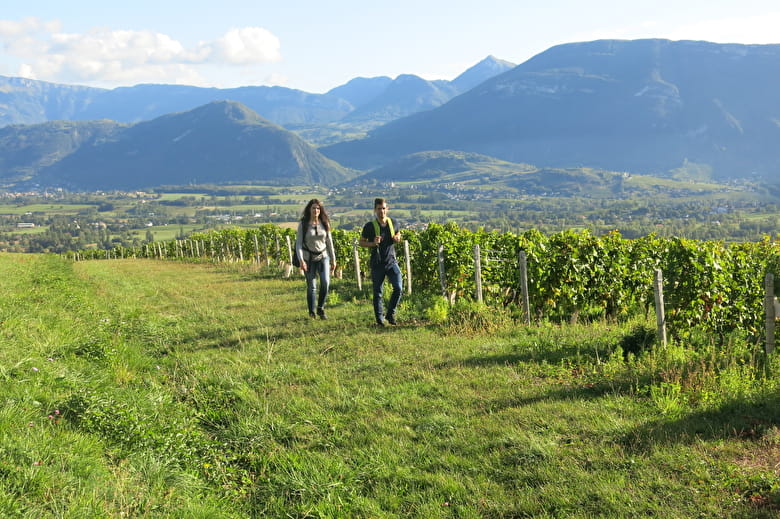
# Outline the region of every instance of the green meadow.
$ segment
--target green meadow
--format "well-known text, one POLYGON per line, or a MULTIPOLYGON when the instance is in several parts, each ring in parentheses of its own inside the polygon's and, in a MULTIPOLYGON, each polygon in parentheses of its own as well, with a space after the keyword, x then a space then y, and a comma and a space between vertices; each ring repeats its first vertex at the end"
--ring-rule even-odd
POLYGON ((519 324, 502 310, 460 300, 451 305, 413 295, 404 297, 397 327, 374 328, 369 289, 360 290, 343 280, 335 279, 326 321, 307 318, 303 279, 296 275, 289 279, 276 267, 143 260, 69 261, 57 255, 1 254, 0 271, 0 516, 11 518, 595 518, 771 518, 780 514, 780 390, 777 357, 763 355, 761 345, 737 334, 723 341, 692 331, 684 344, 673 340, 663 349, 652 340, 653 324, 641 317, 625 322, 519 324))

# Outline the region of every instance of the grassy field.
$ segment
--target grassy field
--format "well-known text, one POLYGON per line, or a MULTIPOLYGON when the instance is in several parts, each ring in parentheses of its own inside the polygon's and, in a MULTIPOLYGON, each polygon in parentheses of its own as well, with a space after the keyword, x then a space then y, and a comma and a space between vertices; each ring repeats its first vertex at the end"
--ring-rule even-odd
POLYGON ((0 396, 0 516, 12 518, 208 518, 285 517, 410 518, 777 517, 780 510, 780 396, 775 359, 764 363, 755 346, 738 339, 717 347, 706 337, 695 337, 686 345, 625 355, 647 322, 518 326, 500 312, 462 303, 449 308, 409 296, 402 305, 400 327, 375 329, 368 294, 336 279, 327 320, 309 320, 306 313, 302 278, 284 279, 276 268, 126 260, 71 263, 54 255, 0 255, 0 396))

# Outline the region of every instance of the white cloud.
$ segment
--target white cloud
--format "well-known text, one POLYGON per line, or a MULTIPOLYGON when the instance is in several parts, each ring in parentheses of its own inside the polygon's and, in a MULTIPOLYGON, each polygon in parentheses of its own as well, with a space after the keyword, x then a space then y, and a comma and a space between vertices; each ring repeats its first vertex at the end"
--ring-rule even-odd
POLYGON ((232 29, 215 43, 216 56, 221 60, 235 64, 249 64, 278 61, 280 57, 279 49, 280 45, 278 38, 265 29, 258 27, 248 27, 244 28, 232 29))
POLYGON ((61 23, 58 21, 44 21, 34 17, 30 17, 19 21, 11 20, 0 20, 0 38, 4 39, 39 32, 50 33, 59 32, 61 23))
POLYGON ((6 55, 23 62, 18 69, 21 76, 57 81, 108 85, 141 82, 167 82, 193 84, 206 83, 198 69, 205 65, 240 67, 278 61, 280 57, 280 43, 277 37, 264 28, 256 27, 235 28, 213 41, 201 42, 191 48, 186 48, 181 42, 166 34, 145 30, 114 30, 98 28, 82 33, 61 33, 59 22, 29 18, 20 21, 0 20, 0 42, 6 55))

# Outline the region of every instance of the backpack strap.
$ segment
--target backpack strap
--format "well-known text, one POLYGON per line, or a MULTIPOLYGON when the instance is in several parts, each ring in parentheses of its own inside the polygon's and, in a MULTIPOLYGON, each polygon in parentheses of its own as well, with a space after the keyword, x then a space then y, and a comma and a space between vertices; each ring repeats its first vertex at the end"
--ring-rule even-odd
MULTIPOLYGON (((375 236, 379 236, 380 234, 380 228, 378 220, 376 218, 373 220, 373 224, 375 232, 375 236)), ((386 217, 389 227, 391 236, 395 236, 394 228, 392 220, 388 217, 386 217)))

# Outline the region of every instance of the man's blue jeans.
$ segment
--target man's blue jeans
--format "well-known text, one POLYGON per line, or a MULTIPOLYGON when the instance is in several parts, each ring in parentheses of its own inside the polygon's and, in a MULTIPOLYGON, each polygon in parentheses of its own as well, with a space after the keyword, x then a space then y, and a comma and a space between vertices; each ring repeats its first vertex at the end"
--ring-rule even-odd
POLYGON ((307 262, 307 269, 305 275, 307 286, 307 300, 308 310, 310 314, 315 314, 315 299, 317 302, 317 308, 324 309, 329 290, 330 278, 330 258, 326 256, 320 261, 313 261, 307 262), (317 294, 317 278, 319 278, 319 294, 317 294))
POLYGON ((400 302, 402 291, 402 275, 398 264, 396 262, 391 266, 371 266, 371 272, 373 291, 373 303, 376 321, 383 322, 385 315, 383 309, 383 291, 385 279, 388 280, 392 288, 391 295, 387 307, 387 315, 394 317, 397 307, 400 302))

